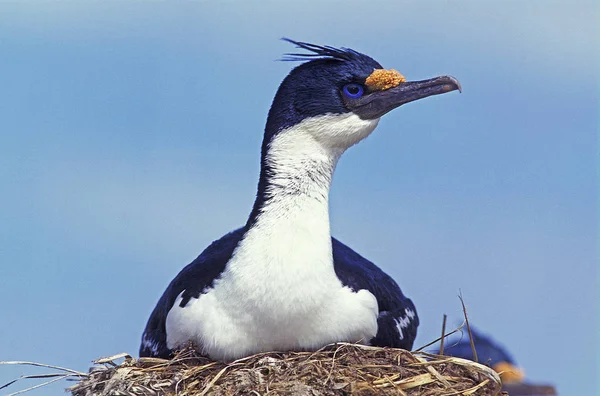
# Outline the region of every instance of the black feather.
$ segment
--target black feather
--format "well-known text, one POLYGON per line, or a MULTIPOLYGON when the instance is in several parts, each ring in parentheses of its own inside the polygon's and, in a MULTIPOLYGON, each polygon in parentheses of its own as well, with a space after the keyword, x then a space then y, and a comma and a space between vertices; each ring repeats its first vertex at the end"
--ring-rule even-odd
POLYGON ((296 41, 286 38, 282 38, 282 40, 293 44, 298 48, 313 52, 308 54, 298 53, 286 53, 281 60, 284 61, 305 61, 317 59, 327 59, 343 61, 352 61, 364 56, 358 52, 345 47, 337 48, 330 46, 324 46, 303 42, 296 41))

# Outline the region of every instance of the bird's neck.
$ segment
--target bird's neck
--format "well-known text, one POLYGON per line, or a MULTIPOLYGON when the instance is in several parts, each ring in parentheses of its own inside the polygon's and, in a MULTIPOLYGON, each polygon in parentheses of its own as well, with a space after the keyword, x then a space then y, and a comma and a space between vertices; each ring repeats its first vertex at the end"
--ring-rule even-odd
POLYGON ((245 229, 250 230, 254 225, 271 217, 284 220, 292 218, 296 212, 307 216, 323 212, 329 229, 328 203, 329 191, 333 174, 338 160, 345 150, 368 136, 377 125, 379 120, 363 120, 351 113, 341 114, 327 114, 306 119, 290 127, 279 130, 276 122, 284 118, 271 108, 262 147, 261 168, 257 197, 245 229))
MULTIPOLYGON (((324 271, 332 274, 333 264, 329 214, 329 192, 334 169, 342 152, 337 149, 330 149, 318 142, 308 130, 298 126, 279 133, 262 146, 261 174, 256 202, 247 224, 245 234, 236 251, 236 266, 245 267, 256 277, 259 273, 272 274, 282 267, 294 273, 300 278, 304 275, 317 276, 324 271)), ((273 281, 265 278, 266 283, 273 281)))
POLYGON ((365 121, 352 114, 342 114, 310 118, 269 136, 269 121, 263 144, 261 162, 261 173, 256 201, 245 228, 245 235, 236 250, 236 265, 256 268, 249 271, 255 275, 259 272, 270 273, 283 265, 298 276, 309 273, 317 274, 321 271, 332 273, 333 265, 329 212, 329 192, 333 174, 338 160, 345 150, 369 134, 377 124, 377 120, 365 121))
POLYGON ((319 142, 308 132, 299 128, 284 132, 274 137, 263 149, 261 165, 261 174, 256 201, 247 225, 248 230, 255 227, 268 230, 303 229, 329 237, 329 193, 332 177, 338 160, 343 151, 326 147, 319 142))

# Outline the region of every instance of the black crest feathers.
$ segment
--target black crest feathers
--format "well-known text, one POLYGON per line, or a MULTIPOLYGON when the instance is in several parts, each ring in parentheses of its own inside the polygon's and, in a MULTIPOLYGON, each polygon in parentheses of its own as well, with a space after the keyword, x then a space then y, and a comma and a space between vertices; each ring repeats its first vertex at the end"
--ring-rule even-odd
POLYGON ((312 52, 310 53, 286 53, 281 60, 284 61, 306 61, 318 59, 328 59, 344 61, 350 61, 359 58, 363 55, 351 49, 342 47, 338 49, 330 46, 323 46, 302 42, 295 41, 287 38, 282 38, 282 40, 293 44, 298 48, 312 52))

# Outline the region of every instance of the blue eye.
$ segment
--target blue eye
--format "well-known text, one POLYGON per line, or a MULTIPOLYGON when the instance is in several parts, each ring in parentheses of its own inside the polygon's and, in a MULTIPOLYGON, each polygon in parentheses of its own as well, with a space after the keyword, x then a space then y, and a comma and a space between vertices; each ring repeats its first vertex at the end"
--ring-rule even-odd
POLYGON ((346 96, 350 98, 359 98, 363 96, 364 90, 363 86, 359 84, 354 83, 350 83, 343 86, 343 91, 346 96))

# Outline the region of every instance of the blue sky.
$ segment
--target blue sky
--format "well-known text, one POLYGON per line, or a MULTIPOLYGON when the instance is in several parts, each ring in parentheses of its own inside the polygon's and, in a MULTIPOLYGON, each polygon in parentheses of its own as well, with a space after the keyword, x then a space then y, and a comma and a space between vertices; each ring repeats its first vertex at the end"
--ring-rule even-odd
MULTIPOLYGON (((292 48, 279 37, 354 48, 403 73, 410 81, 447 73, 459 78, 465 90, 409 104, 385 116, 372 136, 347 152, 338 165, 331 194, 333 234, 390 273, 417 305, 421 321, 417 346, 438 337, 444 312, 454 325, 462 319, 457 293, 461 290, 473 323, 508 347, 531 381, 555 383, 561 394, 596 394, 598 366, 598 158, 600 11, 596 2, 501 1, 405 2, 254 2, 206 3, 77 2, 16 2, 0 4, 0 183, 0 360, 34 360, 86 371, 94 358, 124 351, 136 354, 140 337, 150 311, 172 277, 212 241, 245 221, 253 202, 258 173, 259 150, 266 114, 278 85, 293 64, 274 61, 292 48)), ((26 370, 1 368, 0 383, 6 382, 26 370)), ((64 384, 37 392, 55 395, 64 384)))

